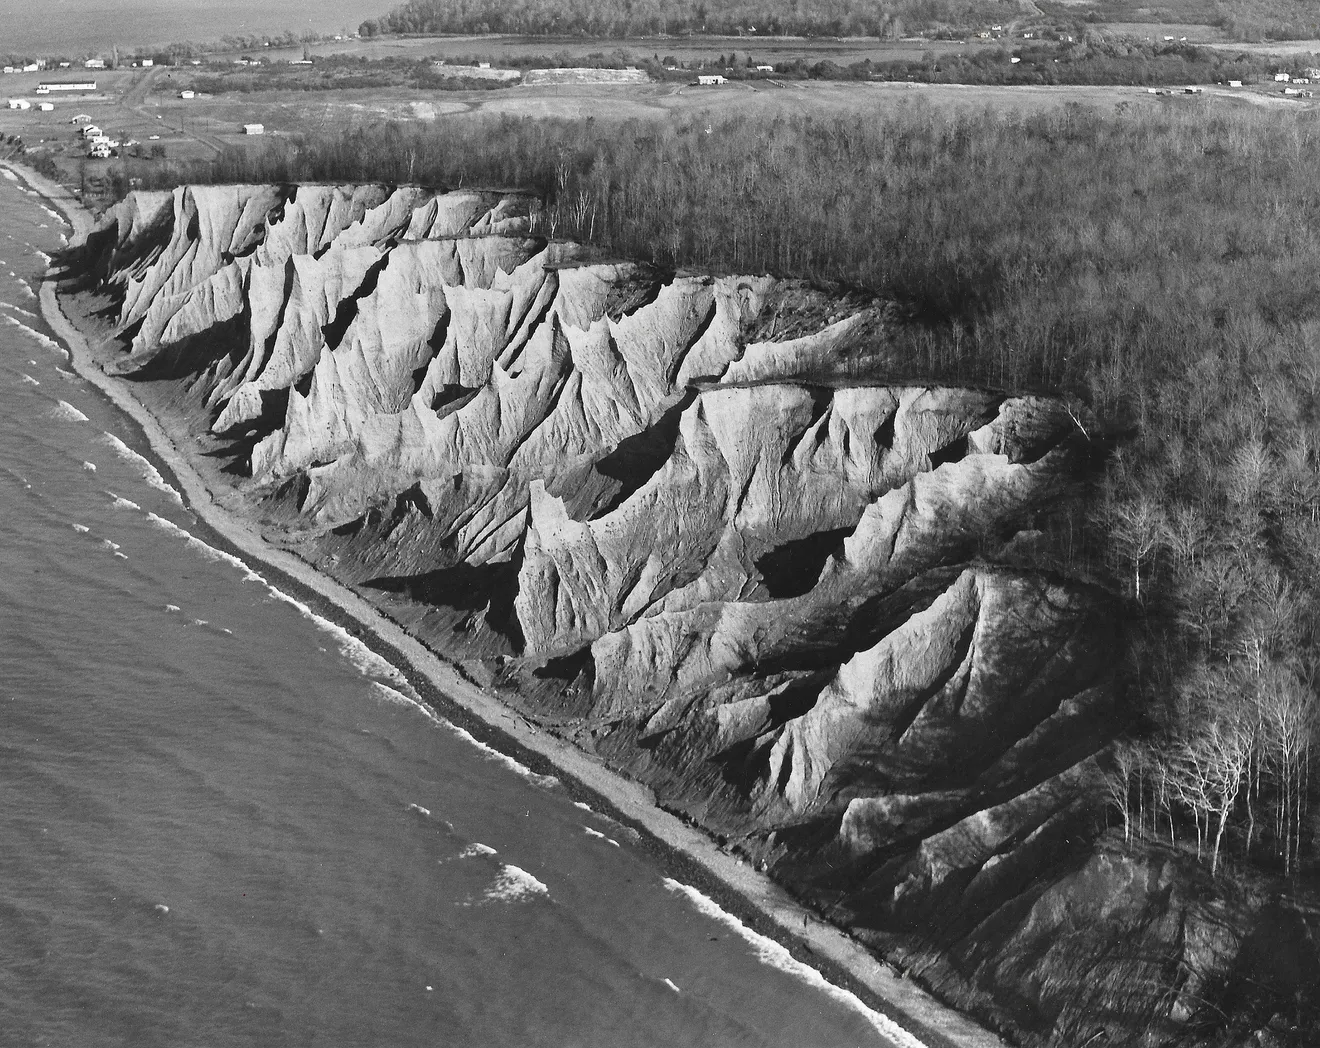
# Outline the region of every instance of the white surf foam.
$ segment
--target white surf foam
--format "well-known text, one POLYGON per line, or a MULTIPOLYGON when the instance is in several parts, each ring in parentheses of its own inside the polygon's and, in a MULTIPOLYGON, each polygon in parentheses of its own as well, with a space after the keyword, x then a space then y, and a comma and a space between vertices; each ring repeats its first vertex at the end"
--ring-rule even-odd
POLYGON ((14 182, 18 182, 19 180, 17 176, 13 172, 6 168, 0 170, 0 175, 1 175, 8 180, 14 182))
POLYGON ((667 977, 662 980, 664 984, 676 993, 681 993, 680 988, 667 977))
POLYGON ((464 858, 468 858, 480 856, 492 856, 497 854, 497 850, 480 842, 476 842, 467 846, 459 853, 459 857, 464 858))
POLYGON ((484 893, 484 898, 489 901, 512 902, 524 901, 539 897, 548 897, 549 889, 546 885, 528 872, 510 864, 503 864, 495 883, 484 893))
POLYGON ((40 382, 31 376, 23 372, 23 378, 24 382, 35 386, 39 386, 40 382))
POLYGON ((58 221, 67 225, 68 223, 62 215, 56 211, 42 204, 40 207, 44 211, 50 216, 58 221))
POLYGON ((373 680, 370 685, 378 697, 386 701, 411 708, 419 712, 438 727, 442 727, 447 723, 431 709, 420 701, 377 680, 373 680))
POLYGON ((443 725, 450 731, 483 753, 488 759, 501 764, 532 783, 547 788, 559 786, 559 779, 552 775, 540 775, 515 759, 480 741, 464 729, 445 720, 443 725))
POLYGON ((88 533, 90 530, 89 526, 77 523, 72 524, 73 529, 79 533, 84 534, 88 533))
POLYGON ((272 596, 292 606, 319 629, 335 638, 339 645, 339 651, 362 675, 387 681, 409 702, 427 711, 401 672, 389 662, 344 628, 316 613, 305 603, 268 584, 272 596))
POLYGON ((16 312, 33 319, 38 319, 38 314, 11 303, 4 302, 0 302, 0 307, 10 309, 16 312))
POLYGON ((430 810, 422 806, 415 803, 409 803, 404 810, 411 812, 415 812, 423 816, 429 816, 432 814, 430 810))
POLYGON ((116 551, 113 555, 117 558, 126 560, 128 559, 127 555, 126 555, 121 552, 116 551))
POLYGON ((97 470, 97 466, 90 461, 84 460, 82 463, 82 469, 85 471, 94 472, 97 470))
POLYGON ((181 611, 181 608, 177 605, 172 604, 168 604, 164 607, 166 611, 172 613, 176 613, 181 611))
POLYGON ((49 412, 51 417, 63 420, 71 421, 84 422, 88 421, 88 417, 82 412, 67 402, 61 399, 57 402, 57 406, 49 412))
POLYGON ((582 810, 589 812, 595 812, 588 804, 579 801, 577 802, 573 802, 574 806, 582 810))
MULTIPOLYGON (((51 256, 34 246, 33 251, 37 256, 41 258, 44 263, 49 266, 52 260, 51 256)), ((48 228, 45 224, 41 224, 41 228, 48 228)))
POLYGON ((372 652, 372 657, 398 676, 398 681, 393 683, 402 683, 402 691, 376 680, 372 682, 373 687, 383 699, 416 708, 437 726, 455 735, 478 750, 488 759, 501 764, 531 783, 544 788, 551 788, 559 785, 559 779, 551 775, 540 775, 515 759, 478 740, 467 731, 438 714, 421 700, 393 666, 372 652))
POLYGON ((136 503, 130 500, 121 497, 111 492, 107 492, 113 500, 113 505, 117 508, 122 508, 134 510, 140 510, 140 506, 136 503))
MULTIPOLYGON (((58 342, 46 335, 24 324, 15 318, 7 314, 0 314, 8 323, 17 328, 44 347, 67 355, 65 349, 58 342)), ((27 284, 22 284, 22 288, 27 288, 27 284)), ((30 295, 30 289, 26 289, 30 295)))
POLYGON ((56 366, 55 369, 62 379, 69 382, 81 382, 80 377, 74 373, 56 366))
POLYGON ((230 564, 244 572, 244 581, 256 581, 267 585, 268 589, 273 590, 262 576, 254 571, 240 558, 211 546, 193 535, 188 531, 175 523, 152 512, 147 512, 147 518, 158 527, 179 537, 208 560, 230 564))
POLYGON ((185 505, 182 495, 164 479, 153 463, 126 445, 120 438, 108 432, 103 432, 100 442, 111 446, 121 458, 137 466, 146 482, 151 486, 167 494, 180 506, 185 505))
POLYGON ((859 1014, 880 1034, 902 1048, 926 1048, 925 1044, 892 1019, 869 1008, 854 994, 831 983, 814 968, 795 959, 787 949, 776 941, 754 931, 695 888, 666 877, 663 883, 668 890, 685 896, 699 912, 723 924, 752 946, 759 960, 772 967, 791 975, 859 1014))
POLYGON ((603 833, 590 827, 583 826, 584 832, 589 836, 602 840, 616 848, 620 847, 619 843, 615 840, 609 837, 603 833))
POLYGON ((120 545, 108 539, 102 539, 101 546, 111 551, 117 551, 121 548, 120 545))

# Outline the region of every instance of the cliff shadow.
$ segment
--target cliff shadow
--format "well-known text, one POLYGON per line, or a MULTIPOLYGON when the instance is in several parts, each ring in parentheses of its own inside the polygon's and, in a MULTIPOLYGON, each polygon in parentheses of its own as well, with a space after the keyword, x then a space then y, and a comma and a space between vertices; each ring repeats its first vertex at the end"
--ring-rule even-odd
POLYGON ((522 651, 524 640, 514 609, 514 600, 518 590, 519 557, 507 561, 475 565, 460 563, 414 575, 377 576, 361 583, 368 588, 397 595, 422 605, 444 608, 460 613, 456 627, 462 633, 484 628, 500 636, 516 651, 522 651))

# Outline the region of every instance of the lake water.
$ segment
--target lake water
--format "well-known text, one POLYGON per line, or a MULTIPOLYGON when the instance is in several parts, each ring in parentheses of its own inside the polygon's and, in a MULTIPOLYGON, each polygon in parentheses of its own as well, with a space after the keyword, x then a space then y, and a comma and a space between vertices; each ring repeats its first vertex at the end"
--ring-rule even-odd
POLYGON ((222 36, 309 31, 320 34, 353 33, 364 19, 381 16, 394 5, 388 0, 286 0, 275 3, 253 0, 45 0, 39 7, 16 0, 0 0, 0 52, 58 53, 72 55, 108 52, 114 44, 122 48, 151 44, 218 41, 222 36))
POLYGON ((68 228, 17 183, 0 179, 0 1044, 149 1048, 248 1046, 781 1046, 886 1045, 877 1017, 753 934, 679 879, 621 827, 419 705, 397 671, 354 638, 268 583, 259 569, 224 553, 151 464, 134 425, 73 374, 39 317, 33 287, 68 228))

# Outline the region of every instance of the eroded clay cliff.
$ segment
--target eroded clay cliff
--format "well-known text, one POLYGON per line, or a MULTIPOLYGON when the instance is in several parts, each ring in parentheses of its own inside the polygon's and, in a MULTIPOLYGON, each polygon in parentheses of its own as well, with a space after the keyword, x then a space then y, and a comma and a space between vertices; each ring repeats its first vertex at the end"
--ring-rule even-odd
MULTIPOLYGON (((276 535, 356 585, 407 595, 435 610, 464 610, 453 653, 494 658, 507 701, 652 786, 659 800, 727 840, 835 919, 890 945, 915 928, 957 936, 950 913, 1006 922, 998 941, 1028 934, 1005 915, 1028 883, 1055 876, 1070 844, 1090 833, 1097 758, 1123 722, 1118 610, 1097 588, 998 562, 993 553, 1076 483, 1088 438, 1076 419, 1051 398, 897 382, 885 304, 764 276, 697 276, 596 258, 579 246, 533 236, 523 196, 380 186, 226 186, 134 195, 104 217, 84 258, 117 313, 119 373, 188 390, 200 444, 225 459, 276 535)), ((1014 982, 1008 972, 982 964, 980 989, 1014 982)))

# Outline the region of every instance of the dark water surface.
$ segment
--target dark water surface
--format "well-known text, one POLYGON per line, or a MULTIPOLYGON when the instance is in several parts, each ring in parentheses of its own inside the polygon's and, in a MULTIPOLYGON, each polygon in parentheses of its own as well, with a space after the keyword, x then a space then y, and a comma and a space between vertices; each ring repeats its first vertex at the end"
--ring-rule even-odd
POLYGON ((0 180, 0 1045, 92 1046, 365 1045, 833 1046, 885 1044, 875 1016, 674 880, 622 828, 415 703, 398 673, 349 634, 284 595, 250 566, 205 544, 205 531, 151 465, 133 425, 67 369, 67 358, 38 318, 32 289, 67 228, 28 191, 0 180))
POLYGON ((38 6, 18 0, 0 0, 0 52, 30 53, 34 56, 52 54, 80 57, 86 53, 108 54, 113 46, 131 50, 135 46, 176 42, 213 42, 227 35, 277 34, 287 30, 322 34, 353 33, 364 19, 385 14, 394 4, 389 0, 251 0, 46 0, 38 6))

